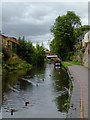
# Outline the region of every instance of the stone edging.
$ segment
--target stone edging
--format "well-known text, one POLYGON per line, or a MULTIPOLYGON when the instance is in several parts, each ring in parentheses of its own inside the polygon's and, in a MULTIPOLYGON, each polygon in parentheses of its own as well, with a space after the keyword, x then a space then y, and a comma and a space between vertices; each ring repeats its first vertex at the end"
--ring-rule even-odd
MULTIPOLYGON (((68 65, 67 70, 68 75, 72 82, 73 88, 71 98, 70 105, 69 108, 70 106, 68 113, 67 118, 80 118, 80 88, 77 82, 74 77, 73 73, 70 68, 68 65)), ((70 89, 69 92, 70 94, 70 89)))

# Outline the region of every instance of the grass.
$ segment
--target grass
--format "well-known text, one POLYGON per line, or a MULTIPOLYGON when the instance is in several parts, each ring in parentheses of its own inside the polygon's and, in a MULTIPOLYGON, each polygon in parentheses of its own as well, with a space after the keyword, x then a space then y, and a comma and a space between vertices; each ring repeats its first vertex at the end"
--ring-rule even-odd
POLYGON ((69 63, 77 65, 82 65, 80 61, 68 61, 69 63))
POLYGON ((71 96, 69 96, 67 100, 66 100, 64 105, 66 108, 67 114, 70 107, 71 96))
POLYGON ((84 106, 82 106, 82 114, 84 118, 84 106))
POLYGON ((32 65, 28 63, 27 62, 22 60, 23 59, 18 58, 18 56, 16 55, 12 55, 14 56, 10 58, 6 61, 4 62, 3 60, 3 71, 6 71, 4 70, 9 71, 14 71, 24 69, 28 69, 26 68, 31 69, 32 67, 32 65))
MULTIPOLYGON (((69 84, 68 85, 69 85, 70 93, 69 96, 66 101, 65 99, 64 107, 66 107, 66 111, 67 111, 67 113, 68 113, 70 107, 71 95, 72 95, 72 91, 73 91, 73 85, 72 85, 72 82, 71 79, 69 79, 69 84)), ((69 63, 66 63, 66 62, 62 62, 62 65, 66 68, 67 68, 68 66, 72 66, 69 61, 69 63)), ((68 115, 68 114, 67 114, 68 115)))
POLYGON ((62 64, 64 67, 71 66, 73 65, 63 62, 62 63, 62 64))
POLYGON ((65 100, 65 104, 64 105, 66 108, 67 114, 70 108, 70 103, 72 94, 73 88, 72 82, 70 78, 69 80, 69 86, 70 92, 69 96, 67 100, 65 100))

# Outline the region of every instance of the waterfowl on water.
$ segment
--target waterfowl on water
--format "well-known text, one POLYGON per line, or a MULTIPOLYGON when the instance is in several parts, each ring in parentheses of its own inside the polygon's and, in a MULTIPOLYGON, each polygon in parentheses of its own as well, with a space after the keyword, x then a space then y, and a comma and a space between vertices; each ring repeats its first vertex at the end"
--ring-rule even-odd
POLYGON ((73 107, 73 104, 70 106, 73 107))
POLYGON ((17 111, 15 109, 11 109, 11 114, 12 116, 14 111, 15 112, 17 111))
POLYGON ((37 84, 36 82, 36 86, 39 86, 38 82, 37 84))
POLYGON ((25 102, 26 107, 28 103, 29 104, 31 103, 29 102, 25 102))

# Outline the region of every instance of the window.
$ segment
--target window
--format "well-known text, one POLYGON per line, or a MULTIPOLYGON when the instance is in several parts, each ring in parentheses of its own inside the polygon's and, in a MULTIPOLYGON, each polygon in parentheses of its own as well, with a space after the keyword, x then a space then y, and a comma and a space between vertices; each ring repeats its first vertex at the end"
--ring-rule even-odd
POLYGON ((90 34, 88 34, 88 39, 90 39, 90 34))

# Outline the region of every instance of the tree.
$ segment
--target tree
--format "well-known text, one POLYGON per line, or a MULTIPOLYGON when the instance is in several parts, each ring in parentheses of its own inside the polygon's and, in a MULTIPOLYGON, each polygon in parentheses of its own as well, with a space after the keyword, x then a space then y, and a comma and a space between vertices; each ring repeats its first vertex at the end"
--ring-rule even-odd
POLYGON ((84 31, 86 31, 90 30, 90 26, 89 25, 85 25, 80 27, 77 29, 77 35, 78 37, 84 33, 84 31))
POLYGON ((74 12, 68 11, 66 17, 67 20, 71 22, 72 26, 76 29, 77 29, 81 26, 81 22, 80 17, 75 14, 74 12))
POLYGON ((70 52, 74 51, 74 46, 76 42, 77 38, 76 34, 77 35, 75 30, 78 29, 79 26, 80 28, 81 24, 79 16, 75 16, 77 15, 73 12, 68 11, 66 15, 60 16, 57 17, 55 22, 51 29, 52 34, 53 32, 54 38, 51 43, 50 46, 51 49, 53 49, 53 53, 54 52, 60 56, 63 60, 68 58, 69 52, 72 53, 70 52))
POLYGON ((43 42, 41 46, 37 43, 36 48, 36 52, 37 60, 37 64, 41 65, 40 64, 42 65, 44 62, 45 54, 44 49, 45 51, 43 44, 43 42))
POLYGON ((18 40, 19 42, 19 46, 18 44, 17 52, 18 56, 24 60, 25 60, 29 63, 33 65, 38 65, 39 64, 40 65, 44 63, 45 54, 44 49, 43 43, 41 46, 38 44, 36 45, 36 49, 30 41, 27 42, 24 38, 23 36, 22 40, 20 36, 18 40))
POLYGON ((25 42, 24 36, 23 36, 22 40, 20 36, 18 40, 19 42, 17 49, 17 53, 23 60, 25 57, 26 45, 26 40, 25 42))

